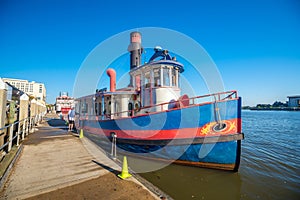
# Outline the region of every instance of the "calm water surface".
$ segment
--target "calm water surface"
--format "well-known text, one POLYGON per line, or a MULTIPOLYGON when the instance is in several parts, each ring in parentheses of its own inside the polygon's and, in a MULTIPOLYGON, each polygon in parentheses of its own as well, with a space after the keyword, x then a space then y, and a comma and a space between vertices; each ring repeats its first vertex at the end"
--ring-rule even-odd
POLYGON ((141 174, 142 176, 167 193, 175 199, 296 199, 300 200, 300 112, 270 111, 242 111, 243 123, 243 131, 245 134, 245 138, 242 142, 242 156, 240 168, 238 173, 174 165, 170 165, 158 171, 141 174))

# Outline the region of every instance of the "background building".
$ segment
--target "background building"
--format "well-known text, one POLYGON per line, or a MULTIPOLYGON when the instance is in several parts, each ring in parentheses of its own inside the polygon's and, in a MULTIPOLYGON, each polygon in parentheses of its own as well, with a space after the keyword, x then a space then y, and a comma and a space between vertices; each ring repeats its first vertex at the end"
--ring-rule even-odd
POLYGON ((296 95, 298 96, 288 96, 288 107, 300 107, 300 95, 296 95))
POLYGON ((27 80, 16 79, 8 78, 2 78, 3 81, 8 83, 22 91, 31 96, 35 97, 37 100, 42 102, 46 102, 46 89, 43 83, 37 83, 34 81, 30 82, 27 80))

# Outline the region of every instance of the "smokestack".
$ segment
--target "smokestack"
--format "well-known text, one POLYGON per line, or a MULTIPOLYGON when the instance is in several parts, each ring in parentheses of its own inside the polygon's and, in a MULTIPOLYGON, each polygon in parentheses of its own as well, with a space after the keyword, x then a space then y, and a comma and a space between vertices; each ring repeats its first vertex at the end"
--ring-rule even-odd
POLYGON ((114 69, 109 68, 108 70, 107 68, 107 72, 106 70, 108 76, 110 77, 110 92, 115 92, 116 88, 116 73, 114 69))
POLYGON ((141 34, 138 32, 132 32, 130 35, 130 43, 128 47, 128 51, 130 52, 130 70, 140 65, 141 63, 141 55, 143 51, 143 49, 141 45, 141 34))

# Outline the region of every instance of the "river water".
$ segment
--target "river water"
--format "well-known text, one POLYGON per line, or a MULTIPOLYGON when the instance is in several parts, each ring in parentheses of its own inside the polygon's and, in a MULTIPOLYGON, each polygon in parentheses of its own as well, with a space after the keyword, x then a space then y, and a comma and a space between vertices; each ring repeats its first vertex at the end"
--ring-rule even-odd
MULTIPOLYGON (((300 112, 286 111, 242 111, 243 129, 246 138, 242 142, 242 149, 241 162, 239 172, 235 173, 226 171, 184 166, 173 164, 167 165, 161 169, 145 173, 138 173, 143 177, 176 200, 197 199, 225 199, 231 200, 240 199, 244 200, 253 199, 269 199, 300 200, 300 112)), ((157 163, 147 160, 142 160, 128 156, 128 164, 130 168, 137 172, 148 167, 155 166, 157 163)), ((94 142, 105 149, 111 150, 111 144, 92 135, 85 134, 94 142)), ((123 157, 120 153, 119 160, 123 157)))
POLYGON ((183 166, 172 164, 162 169, 152 172, 139 174, 175 199, 228 199, 232 200, 237 199, 300 199, 300 112, 276 111, 242 111, 243 127, 243 131, 245 134, 245 138, 242 142, 242 153, 240 169, 238 173, 192 167, 183 166))

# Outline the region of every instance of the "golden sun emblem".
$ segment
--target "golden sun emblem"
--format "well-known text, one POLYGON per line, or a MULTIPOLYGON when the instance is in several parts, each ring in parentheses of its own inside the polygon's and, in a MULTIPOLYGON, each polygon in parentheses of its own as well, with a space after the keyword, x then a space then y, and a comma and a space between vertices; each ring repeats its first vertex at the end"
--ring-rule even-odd
POLYGON ((225 134, 231 133, 235 131, 236 131, 236 121, 233 121, 225 120, 220 123, 222 128, 216 129, 216 128, 218 124, 217 122, 211 122, 206 124, 200 129, 199 134, 200 135, 208 135, 225 134))

